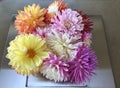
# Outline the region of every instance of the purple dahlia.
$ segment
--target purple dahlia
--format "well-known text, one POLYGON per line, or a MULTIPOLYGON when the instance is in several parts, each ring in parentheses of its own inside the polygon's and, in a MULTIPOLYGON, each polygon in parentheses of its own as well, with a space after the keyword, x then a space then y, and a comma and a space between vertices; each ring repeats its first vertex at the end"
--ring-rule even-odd
POLYGON ((74 82, 78 84, 83 83, 90 79, 90 76, 94 74, 95 74, 95 68, 97 65, 97 59, 95 54, 90 47, 82 46, 84 47, 79 47, 77 48, 77 52, 75 57, 73 61, 68 62, 69 66, 69 76, 70 74, 69 80, 70 82, 74 82))

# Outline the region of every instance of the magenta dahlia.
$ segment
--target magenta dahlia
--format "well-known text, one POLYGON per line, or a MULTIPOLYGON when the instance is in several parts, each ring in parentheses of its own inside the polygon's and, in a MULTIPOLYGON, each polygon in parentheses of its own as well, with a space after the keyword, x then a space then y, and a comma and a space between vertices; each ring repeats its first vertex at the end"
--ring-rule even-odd
POLYGON ((52 27, 62 32, 67 32, 71 34, 72 33, 80 32, 81 31, 84 29, 84 24, 82 24, 82 16, 80 16, 80 14, 76 11, 74 11, 70 9, 64 9, 66 10, 62 10, 62 12, 57 12, 55 17, 52 19, 51 20, 52 24, 53 22, 52 27))
POLYGON ((69 80, 70 82, 74 82, 78 84, 86 82, 86 81, 91 79, 90 78, 94 73, 95 75, 95 68, 97 65, 97 59, 95 53, 93 52, 91 48, 84 46, 82 47, 78 47, 76 55, 73 61, 68 62, 69 66, 70 66, 69 69, 69 76, 70 74, 69 80))

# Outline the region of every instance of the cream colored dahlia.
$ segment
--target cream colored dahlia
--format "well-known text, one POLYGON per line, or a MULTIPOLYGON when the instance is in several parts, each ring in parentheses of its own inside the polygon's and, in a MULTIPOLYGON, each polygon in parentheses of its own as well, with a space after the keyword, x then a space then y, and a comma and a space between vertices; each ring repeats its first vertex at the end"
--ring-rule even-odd
POLYGON ((30 33, 34 32, 37 27, 42 27, 46 25, 44 21, 45 17, 44 19, 45 12, 46 14, 46 9, 41 9, 39 5, 33 4, 32 6, 28 5, 27 7, 24 7, 24 11, 18 11, 18 14, 15 21, 15 27, 19 32, 20 33, 30 33))
POLYGON ((62 33, 58 32, 55 30, 51 30, 51 32, 47 34, 46 39, 47 44, 48 48, 52 50, 57 56, 64 55, 65 56, 64 60, 72 60, 75 54, 76 49, 78 46, 82 46, 83 43, 80 41, 81 37, 81 35, 71 36, 70 35, 66 33, 62 33))
POLYGON ((35 36, 31 34, 20 34, 22 35, 18 35, 15 39, 10 42, 10 46, 8 48, 8 53, 6 57, 10 60, 9 65, 10 65, 19 73, 24 75, 28 75, 36 73, 39 71, 39 67, 40 67, 44 59, 48 57, 49 56, 48 51, 45 40, 44 40, 37 36, 35 36))

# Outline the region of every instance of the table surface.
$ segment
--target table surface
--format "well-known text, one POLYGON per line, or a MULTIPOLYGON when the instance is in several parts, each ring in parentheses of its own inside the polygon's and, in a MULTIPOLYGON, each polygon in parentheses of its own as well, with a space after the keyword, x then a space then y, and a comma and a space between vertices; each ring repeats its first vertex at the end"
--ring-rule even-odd
MULTIPOLYGON (((91 80, 85 84, 79 85, 86 88, 115 88, 115 85, 112 71, 109 59, 109 53, 107 47, 107 43, 104 28, 102 17, 100 16, 94 15, 96 16, 91 16, 91 19, 94 25, 93 28, 94 28, 93 33, 93 40, 92 38, 93 43, 92 46, 97 55, 99 64, 97 70, 96 68, 96 72, 97 74, 91 78, 91 80)), ((26 83, 26 76, 23 76, 18 74, 8 66, 8 61, 5 57, 7 50, 6 50, 8 46, 10 41, 15 38, 15 37, 17 34, 17 32, 14 27, 13 23, 12 21, 9 29, 8 36, 6 42, 5 49, 3 55, 2 63, 0 67, 0 88, 25 88, 25 84, 27 83, 28 87, 29 88, 53 88, 53 86, 55 86, 54 88, 62 88, 62 85, 65 88, 79 88, 78 85, 72 84, 66 84, 68 85, 61 84, 57 84, 53 82, 44 80, 41 78, 36 77, 34 76, 30 76, 29 75, 28 80, 26 83), (50 86, 52 87, 49 87, 50 86), (65 87, 66 86, 68 87, 65 87)))

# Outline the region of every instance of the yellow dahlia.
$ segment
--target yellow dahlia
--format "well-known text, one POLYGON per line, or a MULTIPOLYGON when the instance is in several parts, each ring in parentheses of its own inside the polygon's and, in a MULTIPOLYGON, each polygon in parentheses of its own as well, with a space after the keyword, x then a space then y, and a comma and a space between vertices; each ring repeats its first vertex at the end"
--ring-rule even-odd
POLYGON ((67 4, 63 2, 65 0, 57 0, 55 1, 48 6, 50 7, 48 7, 45 21, 48 23, 50 22, 51 18, 53 18, 55 16, 56 12, 61 11, 67 8, 67 4))
POLYGON ((24 11, 18 11, 18 14, 15 21, 15 27, 19 32, 20 33, 32 33, 34 31, 36 31, 34 30, 38 27, 42 27, 45 26, 44 17, 46 13, 46 9, 41 9, 39 5, 34 4, 31 6, 28 5, 28 7, 24 7, 24 11))
POLYGON ((6 57, 10 60, 9 65, 11 65, 17 72, 18 73, 25 75, 28 75, 33 74, 38 72, 41 65, 44 59, 48 57, 49 55, 45 40, 44 40, 39 37, 32 34, 20 34, 22 35, 18 35, 14 40, 10 42, 10 46, 8 48, 8 53, 6 57))

